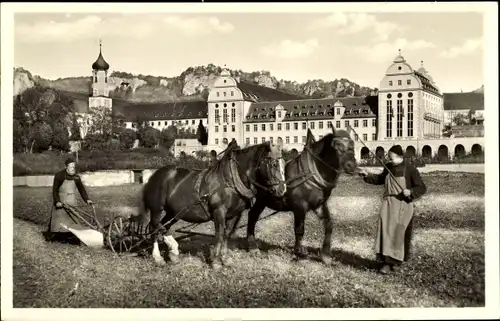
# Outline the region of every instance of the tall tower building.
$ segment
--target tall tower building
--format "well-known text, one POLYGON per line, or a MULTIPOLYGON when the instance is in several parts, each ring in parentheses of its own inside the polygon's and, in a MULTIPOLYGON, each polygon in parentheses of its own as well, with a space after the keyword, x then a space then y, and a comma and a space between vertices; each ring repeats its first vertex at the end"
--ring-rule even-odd
POLYGON ((109 65, 103 57, 102 52, 102 44, 100 40, 99 45, 100 49, 98 57, 96 61, 92 65, 92 93, 89 99, 89 107, 98 108, 112 108, 112 100, 109 96, 108 75, 109 65))

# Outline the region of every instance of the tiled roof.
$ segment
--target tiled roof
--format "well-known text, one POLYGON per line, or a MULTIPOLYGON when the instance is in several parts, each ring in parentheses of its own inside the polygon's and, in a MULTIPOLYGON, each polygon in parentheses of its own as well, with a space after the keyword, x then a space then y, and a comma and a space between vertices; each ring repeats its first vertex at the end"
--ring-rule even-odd
POLYGON ((471 109, 471 111, 484 110, 484 93, 476 93, 470 92, 468 93, 444 93, 443 98, 444 110, 452 110, 471 109))
POLYGON ((425 91, 441 96, 437 87, 435 87, 432 83, 426 76, 422 74, 417 71, 414 71, 414 74, 421 80, 423 89, 425 91))
POLYGON ((275 121, 276 113, 275 108, 279 105, 283 106, 285 115, 283 121, 292 121, 308 119, 308 120, 323 119, 346 118, 371 118, 376 116, 378 100, 371 97, 357 97, 335 98, 311 99, 306 99, 286 101, 262 102, 253 103, 250 107, 249 111, 245 118, 244 122, 258 122, 275 121), (348 112, 348 114, 340 117, 335 114, 334 106, 337 101, 341 102, 348 112))
POLYGON ((126 121, 136 121, 137 119, 148 120, 156 120, 154 119, 168 120, 189 119, 204 118, 208 117, 207 101, 196 100, 198 101, 183 101, 163 103, 131 104, 124 106, 113 106, 113 117, 119 117, 126 121))
POLYGON ((245 81, 241 81, 237 83, 238 89, 242 90, 244 101, 259 102, 282 101, 296 100, 307 99, 308 97, 298 95, 289 93, 275 89, 254 84, 245 81))

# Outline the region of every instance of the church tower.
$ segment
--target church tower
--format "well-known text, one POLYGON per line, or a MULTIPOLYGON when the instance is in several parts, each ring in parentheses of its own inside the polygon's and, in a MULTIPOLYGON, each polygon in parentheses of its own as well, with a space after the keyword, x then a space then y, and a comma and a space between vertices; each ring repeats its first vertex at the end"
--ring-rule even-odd
POLYGON ((99 40, 99 45, 100 49, 98 57, 96 61, 92 65, 92 92, 89 98, 89 108, 112 108, 112 100, 109 96, 108 77, 109 64, 104 60, 102 53, 102 44, 99 40))

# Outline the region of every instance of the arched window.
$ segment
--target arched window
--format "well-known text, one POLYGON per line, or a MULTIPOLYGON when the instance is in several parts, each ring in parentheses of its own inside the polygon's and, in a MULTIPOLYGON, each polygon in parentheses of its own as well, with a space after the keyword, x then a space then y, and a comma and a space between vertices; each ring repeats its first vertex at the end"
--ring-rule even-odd
POLYGON ((223 138, 223 144, 226 145, 228 144, 228 139, 227 138, 223 138))

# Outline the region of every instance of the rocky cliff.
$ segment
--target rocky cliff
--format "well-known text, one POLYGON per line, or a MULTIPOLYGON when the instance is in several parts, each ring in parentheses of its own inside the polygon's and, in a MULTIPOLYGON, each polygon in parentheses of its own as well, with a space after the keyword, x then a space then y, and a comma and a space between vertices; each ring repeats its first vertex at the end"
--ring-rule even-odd
MULTIPOLYGON (((206 98, 209 90, 221 71, 221 67, 210 64, 206 66, 190 67, 176 77, 161 77, 146 75, 133 75, 129 73, 117 71, 110 72, 109 85, 112 97, 125 99, 134 102, 152 102, 206 98)), ((316 80, 310 80, 304 83, 282 79, 278 80, 268 71, 245 72, 241 70, 231 70, 231 74, 239 81, 246 81, 267 87, 316 98, 331 97, 362 96, 377 93, 377 89, 362 86, 343 78, 332 81, 316 80)), ((30 72, 22 68, 14 68, 14 96, 37 84, 58 90, 80 93, 90 93, 91 77, 76 77, 53 80, 48 80, 38 76, 32 76, 30 72)))

